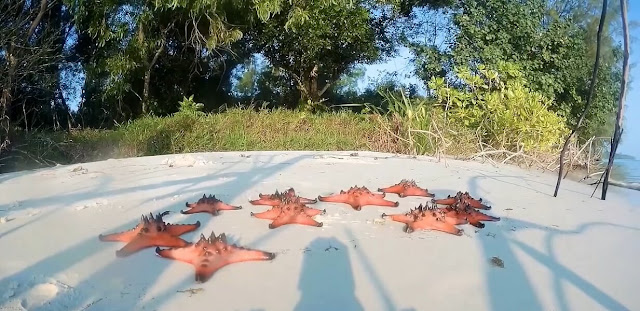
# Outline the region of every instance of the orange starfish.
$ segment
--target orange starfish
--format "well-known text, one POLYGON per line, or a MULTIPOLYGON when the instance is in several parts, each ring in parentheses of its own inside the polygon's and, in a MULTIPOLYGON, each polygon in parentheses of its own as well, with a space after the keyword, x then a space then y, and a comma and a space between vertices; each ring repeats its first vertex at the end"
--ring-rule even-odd
POLYGON ((410 233, 419 230, 436 230, 459 236, 463 234, 462 230, 453 225, 458 224, 465 223, 458 219, 447 217, 446 212, 443 210, 436 208, 435 205, 421 204, 419 206, 404 214, 394 214, 390 215, 382 213, 382 217, 389 217, 394 221, 401 222, 406 224, 404 231, 410 233))
POLYGON ((426 188, 421 188, 417 185, 415 181, 413 180, 402 179, 399 183, 388 187, 378 189, 379 192, 388 193, 393 193, 397 194, 400 198, 410 196, 434 197, 434 194, 429 193, 426 188))
POLYGON ((251 212, 251 216, 262 219, 268 219, 273 221, 269 226, 270 230, 288 224, 298 224, 311 226, 322 227, 324 223, 315 221, 312 217, 319 214, 324 214, 327 210, 321 210, 308 207, 296 198, 291 199, 287 198, 280 204, 266 211, 259 213, 255 213, 251 212))
POLYGON ((435 202, 438 204, 447 205, 451 205, 459 201, 464 201, 472 207, 476 209, 489 210, 491 209, 491 206, 486 205, 482 203, 482 198, 478 199, 475 199, 467 192, 462 193, 461 191, 458 191, 456 195, 452 197, 452 196, 448 195, 446 199, 437 199, 435 202))
POLYGON ((235 263, 250 261, 266 261, 273 260, 277 254, 268 252, 240 247, 234 244, 229 244, 224 233, 217 236, 213 231, 208 239, 202 234, 200 238, 196 243, 176 248, 160 249, 160 247, 156 247, 156 254, 161 257, 169 259, 176 260, 193 265, 195 268, 195 281, 202 283, 210 279, 215 272, 228 265, 235 263))
POLYGON ((281 193, 277 191, 273 194, 259 194, 259 199, 255 200, 251 200, 250 203, 254 205, 266 205, 277 206, 285 199, 299 198, 303 204, 313 204, 318 201, 315 199, 310 199, 302 197, 296 195, 294 188, 289 188, 289 189, 281 193))
POLYGON ((184 210, 179 211, 183 214, 204 213, 208 213, 214 216, 219 215, 219 211, 224 210, 238 210, 243 208, 240 206, 233 206, 226 203, 218 199, 213 195, 208 196, 204 195, 195 203, 188 203, 184 204, 189 208, 184 210))
POLYGON ((182 224, 178 225, 166 223, 161 218, 170 212, 166 211, 155 216, 151 212, 148 217, 143 215, 139 223, 133 229, 123 232, 104 235, 100 234, 99 241, 118 241, 128 243, 115 253, 117 257, 123 257, 128 256, 142 249, 154 246, 179 247, 189 244, 178 236, 193 231, 200 227, 200 222, 198 221, 194 224, 182 224))
POLYGON ((451 217, 455 217, 459 219, 467 219, 468 223, 475 227, 479 228, 483 228, 486 226, 480 221, 499 221, 501 217, 496 217, 488 215, 478 211, 465 201, 460 201, 455 203, 448 207, 444 208, 451 217))
POLYGON ((356 185, 345 192, 341 190, 340 193, 328 196, 318 196, 318 199, 323 202, 344 203, 351 205, 353 209, 360 211, 363 205, 373 205, 391 207, 397 207, 400 202, 395 202, 384 199, 385 194, 375 194, 365 187, 359 187, 356 185))

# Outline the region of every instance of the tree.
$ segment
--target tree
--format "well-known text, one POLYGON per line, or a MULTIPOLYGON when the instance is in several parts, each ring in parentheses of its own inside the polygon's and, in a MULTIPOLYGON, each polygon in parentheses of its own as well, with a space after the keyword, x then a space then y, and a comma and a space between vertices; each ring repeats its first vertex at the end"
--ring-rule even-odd
POLYGON ((385 26, 382 20, 373 18, 365 7, 358 4, 324 4, 313 1, 299 1, 296 6, 285 3, 280 13, 274 15, 269 21, 258 26, 252 35, 258 51, 263 54, 274 67, 282 69, 295 83, 300 94, 301 103, 310 100, 316 103, 336 80, 355 63, 370 63, 379 59, 385 52, 390 51, 391 46, 384 38, 385 26), (301 18, 292 20, 288 17, 303 9, 305 13, 301 18))
POLYGON ((19 118, 25 123, 25 129, 29 127, 27 114, 44 106, 51 116, 56 116, 51 111, 51 101, 57 97, 57 85, 58 66, 62 60, 62 36, 64 32, 60 23, 60 5, 55 1, 39 0, 41 1, 1 1, 0 6, 0 134, 0 151, 8 147, 10 139, 11 122, 19 118), (14 109, 21 106, 21 111, 14 109))
MULTIPOLYGON (((550 109, 567 118, 567 126, 573 127, 577 122, 584 108, 589 91, 589 78, 595 54, 594 38, 598 22, 598 18, 591 9, 591 4, 583 1, 557 1, 535 0, 526 2, 515 0, 469 0, 457 2, 450 16, 456 34, 452 40, 445 40, 446 46, 440 49, 431 43, 426 45, 414 42, 412 48, 416 53, 417 74, 427 83, 432 76, 447 76, 454 66, 468 66, 473 69, 479 64, 494 66, 502 60, 517 64, 521 68, 532 89, 555 101, 550 109)), ((601 60, 595 97, 581 131, 581 138, 588 138, 602 130, 601 126, 611 117, 617 95, 616 86, 620 78, 620 71, 616 68, 621 58, 620 48, 612 39, 612 23, 607 23, 603 32, 601 60)))

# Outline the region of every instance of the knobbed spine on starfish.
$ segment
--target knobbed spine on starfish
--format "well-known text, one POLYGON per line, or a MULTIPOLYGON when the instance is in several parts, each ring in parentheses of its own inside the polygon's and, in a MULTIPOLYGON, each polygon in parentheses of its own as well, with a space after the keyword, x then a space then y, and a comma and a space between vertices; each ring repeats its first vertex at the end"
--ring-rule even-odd
POLYGON ((210 237, 206 238, 202 233, 198 242, 181 247, 164 249, 156 247, 156 254, 161 257, 180 261, 190 264, 195 267, 195 278, 196 282, 207 282, 215 272, 227 265, 240 262, 253 261, 268 261, 272 260, 276 257, 275 253, 268 252, 242 247, 235 244, 229 244, 225 233, 221 233, 218 237, 212 230, 210 237))

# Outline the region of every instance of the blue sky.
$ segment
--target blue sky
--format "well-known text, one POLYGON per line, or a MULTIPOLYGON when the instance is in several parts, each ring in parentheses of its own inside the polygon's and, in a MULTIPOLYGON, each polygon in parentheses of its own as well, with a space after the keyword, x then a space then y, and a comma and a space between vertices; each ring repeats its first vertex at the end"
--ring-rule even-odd
MULTIPOLYGON (((640 121, 640 104, 638 101, 640 98, 640 79, 638 79, 639 67, 634 65, 640 64, 640 42, 636 40, 632 36, 630 46, 630 77, 632 81, 628 85, 629 90, 626 97, 625 116, 623 126, 624 131, 623 136, 623 140, 619 146, 618 153, 628 154, 640 159, 640 145, 637 137, 640 137, 640 125, 638 121, 640 121)), ((633 21, 640 22, 640 0, 629 1, 628 14, 628 18, 629 22, 633 21)))

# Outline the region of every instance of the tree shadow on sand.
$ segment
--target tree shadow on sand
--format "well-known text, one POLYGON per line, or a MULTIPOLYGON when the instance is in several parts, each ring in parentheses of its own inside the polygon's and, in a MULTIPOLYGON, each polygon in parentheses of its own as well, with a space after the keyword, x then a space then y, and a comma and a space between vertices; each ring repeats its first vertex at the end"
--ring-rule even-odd
MULTIPOLYGON (((156 259, 152 247, 128 258, 116 258, 112 253, 108 254, 114 257, 111 262, 88 275, 71 291, 61 293, 35 310, 46 310, 58 306, 63 306, 68 310, 78 309, 91 302, 99 301, 91 308, 98 310, 104 307, 110 310, 108 306, 110 302, 117 301, 129 310, 138 310, 145 305, 139 299, 156 281, 170 262, 156 259), (133 292, 126 288, 118 288, 99 284, 105 277, 116 283, 131 284, 133 292), (82 299, 71 299, 71 296, 81 295, 82 299), (109 292, 100 292, 98 288, 106 289, 110 288, 109 292)), ((121 196, 141 189, 152 189, 179 186, 178 190, 164 196, 179 194, 188 189, 199 192, 228 192, 227 198, 230 202, 239 195, 243 188, 250 187, 308 157, 302 155, 289 160, 285 165, 268 161, 239 172, 227 173, 235 178, 213 187, 200 185, 204 182, 220 176, 220 171, 200 177, 166 181, 145 185, 138 185, 113 191, 99 191, 83 194, 87 197, 95 197, 97 192, 107 192, 111 195, 121 196)), ((13 281, 21 285, 20 292, 26 289, 23 285, 29 286, 34 275, 53 276, 110 247, 119 249, 122 245, 110 245, 99 241, 96 234, 66 249, 62 250, 23 269, 0 279, 0 288, 7 288, 13 281)), ((100 231, 104 233, 118 232, 130 229, 137 223, 137 219, 100 231)), ((173 284, 167 294, 157 298, 158 302, 167 301, 180 286, 184 286, 185 281, 173 284)), ((167 210, 176 210, 180 207, 161 206, 152 208, 147 208, 145 214, 149 212, 157 213, 167 210)), ((181 236, 188 241, 196 239, 200 230, 181 236)), ((205 228, 214 218, 201 215, 202 224, 200 228, 205 228)), ((68 204, 73 197, 63 194, 59 198, 65 198, 68 204)), ((192 223, 196 221, 191 219, 180 223, 192 223)), ((185 280, 194 278, 190 275, 185 280)))
POLYGON ((302 269, 298 285, 301 294, 300 299, 294 309, 295 311, 310 310, 364 310, 355 293, 355 285, 347 246, 335 238, 316 238, 306 247, 311 250, 304 253, 302 269))
MULTIPOLYGON (((487 286, 491 310, 521 310, 524 305, 527 310, 542 310, 543 308, 524 269, 515 255, 515 250, 519 250, 553 272, 553 288, 555 301, 561 311, 569 310, 566 294, 561 285, 562 282, 567 282, 592 299, 600 306, 608 310, 627 310, 629 309, 587 280, 560 263, 556 258, 552 243, 555 237, 562 235, 580 234, 590 227, 597 226, 611 226, 627 230, 640 230, 640 229, 609 223, 584 223, 575 230, 560 230, 537 224, 512 218, 504 218, 500 221, 508 221, 510 226, 500 226, 494 223, 488 222, 486 227, 477 235, 485 258, 498 257, 505 263, 505 269, 486 268, 487 286), (525 228, 545 231, 545 243, 546 253, 537 250, 513 237, 511 227, 525 228)), ((475 197, 484 197, 477 180, 491 176, 475 176, 469 180, 469 190, 475 197)), ((498 211, 504 210, 494 206, 490 214, 500 216, 498 211)), ((535 189, 529 189, 538 192, 541 192, 535 189)))

